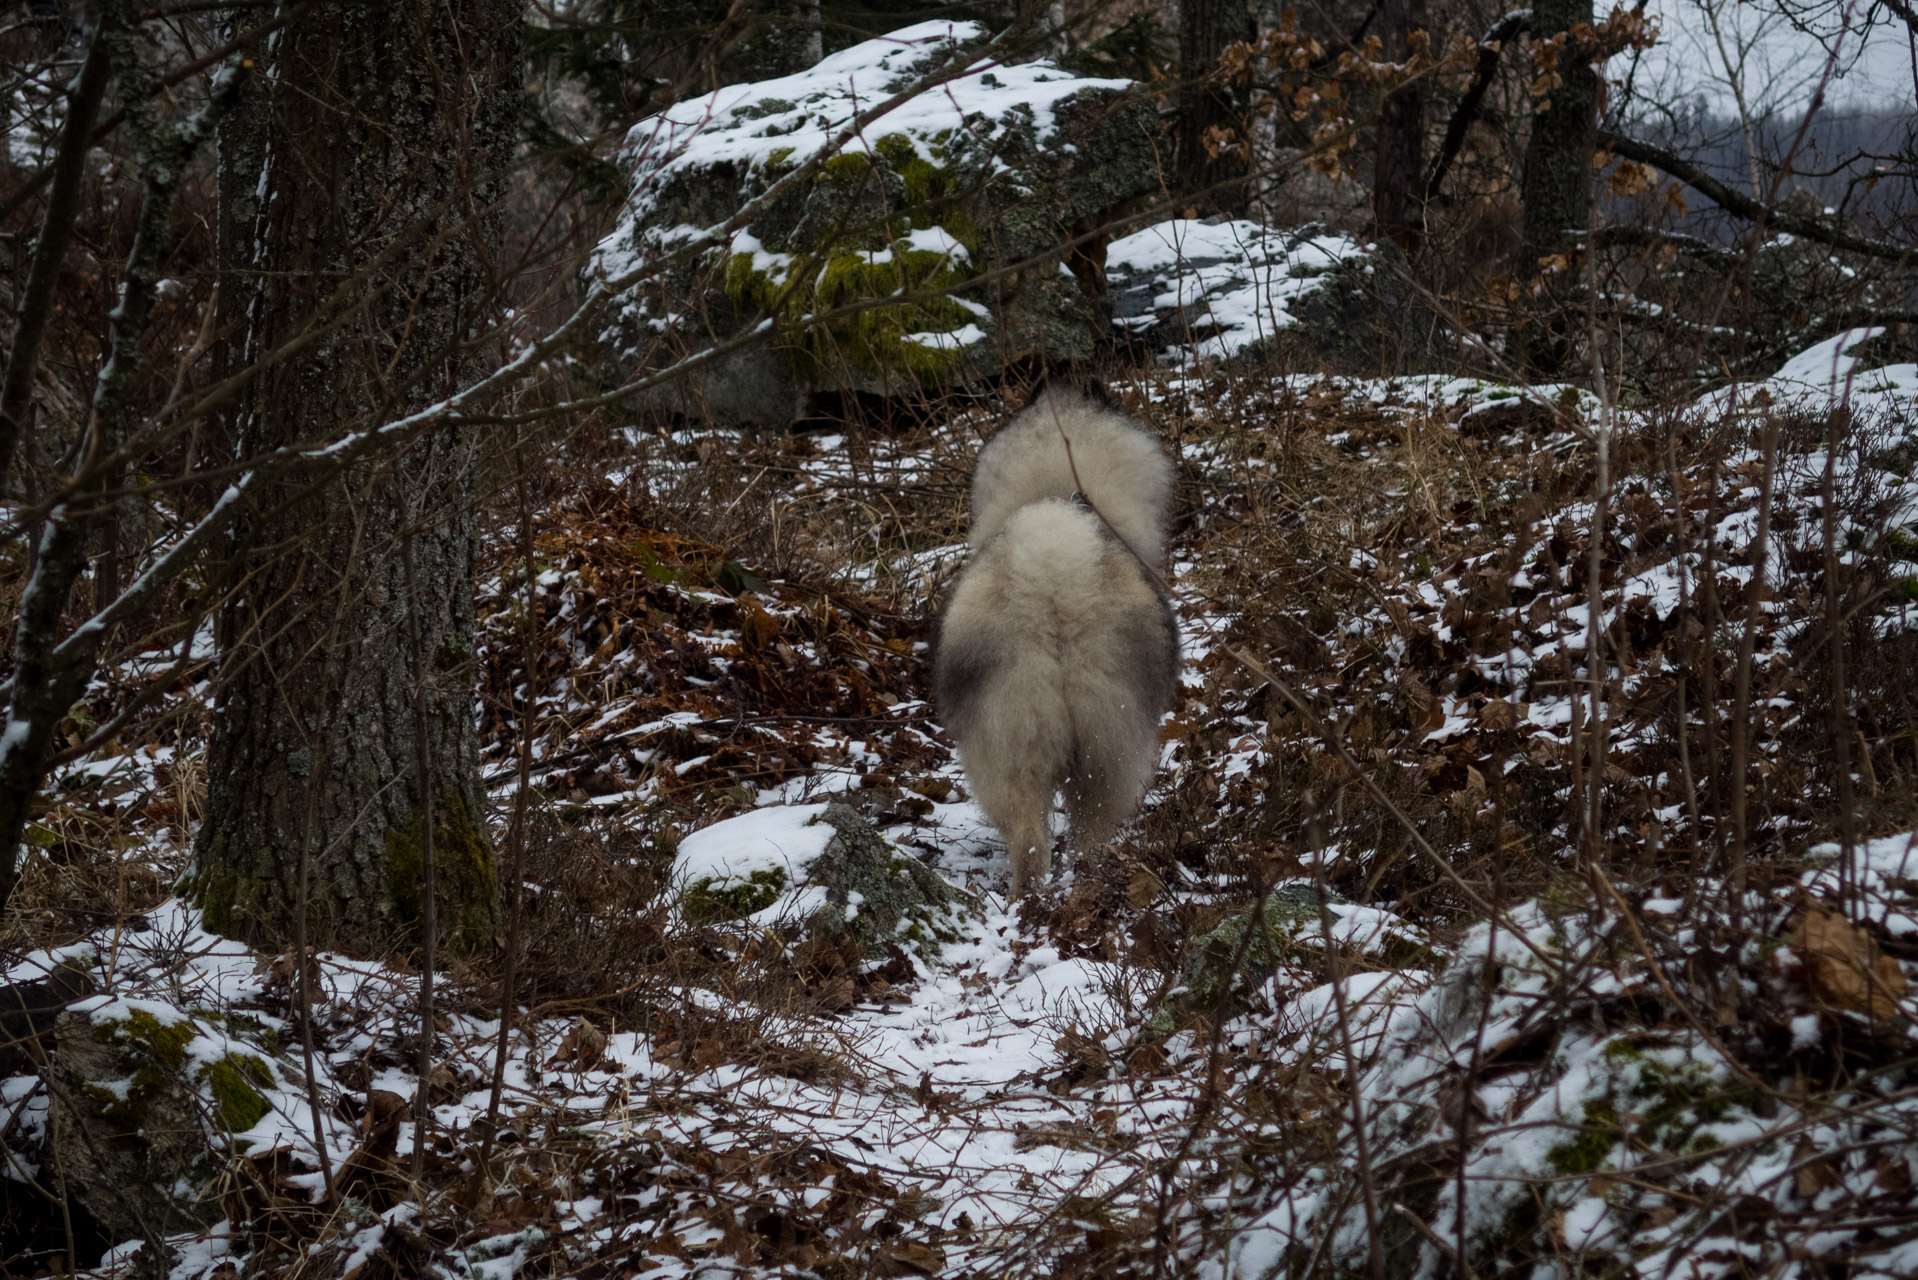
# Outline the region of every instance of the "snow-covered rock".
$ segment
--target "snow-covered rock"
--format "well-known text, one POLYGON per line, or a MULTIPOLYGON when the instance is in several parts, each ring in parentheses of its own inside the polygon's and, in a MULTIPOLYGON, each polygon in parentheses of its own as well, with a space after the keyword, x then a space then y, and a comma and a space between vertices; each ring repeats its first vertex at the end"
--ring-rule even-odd
POLYGON ((1770 378, 1737 384, 1708 393, 1699 403, 1714 413, 1759 413, 1787 409, 1819 414, 1839 403, 1866 417, 1910 412, 1918 400, 1918 363, 1885 363, 1873 353, 1874 341, 1887 331, 1881 326, 1853 328, 1807 347, 1787 360, 1770 378))
POLYGON ((850 936, 863 950, 876 950, 890 943, 910 949, 928 963, 937 960, 941 943, 957 938, 956 926, 965 919, 968 898, 921 862, 895 847, 855 810, 842 803, 767 807, 715 824, 685 838, 677 851, 673 873, 686 919, 697 922, 745 920, 757 926, 809 931, 831 938, 850 936))
POLYGON ((232 1155, 270 1136, 249 1132, 275 1116, 274 1097, 287 1088, 269 1055, 212 1016, 187 1012, 166 1001, 100 994, 73 1004, 58 1020, 55 1033, 58 1087, 52 1090, 51 1159, 71 1191, 116 1238, 145 1238, 152 1230, 165 1234, 212 1224, 223 1215, 220 1188, 232 1155))
POLYGON ((1045 61, 1006 66, 992 60, 983 30, 971 22, 921 23, 849 48, 794 76, 723 88, 642 122, 629 135, 624 154, 633 189, 615 229, 598 248, 595 269, 612 279, 705 238, 755 200, 771 195, 748 223, 624 294, 602 342, 626 371, 655 368, 767 321, 767 339, 719 360, 663 394, 669 403, 704 418, 784 424, 802 391, 836 389, 883 393, 974 381, 1028 356, 1055 362, 1089 357, 1106 323, 1096 249, 1068 258, 1067 242, 1158 186, 1157 117, 1127 81, 1077 76, 1045 61), (965 69, 847 134, 856 117, 950 62, 965 69), (824 156, 818 171, 780 186, 807 162, 824 156))
POLYGON ((1299 327, 1304 302, 1326 289, 1340 269, 1368 273, 1365 247, 1350 238, 1310 226, 1290 233, 1241 219, 1213 222, 1180 218, 1158 223, 1113 242, 1107 252, 1107 273, 1114 299, 1114 322, 1121 332, 1158 349, 1170 360, 1229 358, 1270 341, 1280 330, 1299 327))

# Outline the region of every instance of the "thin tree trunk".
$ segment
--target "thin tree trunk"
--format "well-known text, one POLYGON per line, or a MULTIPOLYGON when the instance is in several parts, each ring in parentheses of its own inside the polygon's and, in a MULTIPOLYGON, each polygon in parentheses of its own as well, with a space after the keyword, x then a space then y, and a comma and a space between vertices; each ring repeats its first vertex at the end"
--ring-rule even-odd
MULTIPOLYGON (((220 682, 208 754, 209 794, 191 882, 211 928, 265 947, 290 940, 296 924, 298 848, 309 775, 319 763, 308 922, 312 945, 369 954, 415 940, 425 912, 421 889, 423 844, 437 852, 440 916, 450 946, 470 952, 492 944, 498 900, 478 778, 473 666, 476 442, 469 433, 435 429, 395 460, 355 468, 321 500, 309 497, 297 475, 264 496, 230 549, 250 569, 246 594, 227 606, 220 621, 220 682), (419 639, 410 639, 400 541, 410 507, 420 599, 419 639), (420 793, 420 752, 431 758, 432 795, 420 793), (332 640, 326 623, 341 608, 347 617, 332 640)), ((259 379, 234 423, 239 454, 337 438, 346 430, 429 403, 472 381, 477 369, 462 344, 481 328, 491 303, 488 272, 518 105, 519 0, 459 0, 435 6, 329 1, 290 26, 273 47, 255 118, 237 123, 222 185, 225 287, 245 298, 246 329, 236 366, 296 334, 330 290, 395 239, 414 235, 420 248, 367 287, 379 293, 341 329, 259 379), (249 212, 244 170, 259 156, 265 206, 249 212)))
MULTIPOLYGON (((1587 228, 1590 163, 1596 129, 1597 75, 1585 51, 1574 43, 1573 24, 1592 24, 1593 0, 1543 0, 1534 6, 1533 31, 1535 42, 1560 38, 1554 67, 1560 82, 1539 105, 1527 149, 1522 187, 1523 214, 1520 277, 1528 280, 1543 274, 1547 283, 1576 280, 1569 258, 1576 237, 1587 228)), ((1575 319, 1567 313, 1564 291, 1548 287, 1538 294, 1542 309, 1522 334, 1526 358, 1539 372, 1556 373, 1570 360, 1575 319)))
MULTIPOLYGON (((0 488, 5 488, 16 449, 30 434, 33 414, 32 391, 46 328, 52 312, 54 292, 78 212, 78 199, 99 107, 111 75, 108 42, 95 35, 68 98, 67 114, 53 171, 53 185, 37 239, 27 284, 18 308, 4 376, 0 378, 0 488)), ((117 9, 106 20, 118 22, 117 9)))
MULTIPOLYGON (((1408 254, 1416 253, 1423 234, 1423 148, 1427 94, 1425 80, 1419 78, 1387 95, 1381 107, 1374 171, 1373 208, 1376 233, 1394 242, 1408 254)), ((1412 55, 1408 37, 1426 24, 1423 0, 1383 0, 1379 7, 1380 34, 1388 57, 1402 63, 1412 55)))
MULTIPOLYGON (((224 71, 213 83, 213 94, 204 108, 182 119, 168 120, 145 102, 129 113, 142 182, 138 227, 126 261, 120 300, 113 312, 107 359, 96 378, 91 410, 78 453, 79 469, 34 535, 35 562, 18 604, 14 640, 14 667, 0 747, 0 906, 4 906, 14 884, 19 845, 54 752, 54 727, 87 687, 110 626, 89 625, 63 636, 63 615, 111 510, 114 468, 105 464, 126 438, 132 384, 140 367, 178 197, 190 161, 232 102, 235 78, 224 71)), ((126 83, 139 72, 138 39, 121 2, 105 8, 99 35, 113 74, 126 83)))
POLYGON ((1246 0, 1179 0, 1180 70, 1178 156, 1180 189, 1202 207, 1233 212, 1243 204, 1244 150, 1249 140, 1240 135, 1245 123, 1238 118, 1229 86, 1203 78, 1217 71, 1221 54, 1233 43, 1253 38, 1252 22, 1246 0), (1221 149, 1215 157, 1207 145, 1208 134, 1231 129, 1238 147, 1221 149))

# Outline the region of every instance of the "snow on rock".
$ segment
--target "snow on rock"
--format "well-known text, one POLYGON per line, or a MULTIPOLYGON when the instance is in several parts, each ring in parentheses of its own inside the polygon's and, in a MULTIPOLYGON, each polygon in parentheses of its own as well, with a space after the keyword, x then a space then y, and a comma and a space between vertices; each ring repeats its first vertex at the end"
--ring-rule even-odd
POLYGON ((857 44, 796 75, 720 89, 643 121, 630 132, 622 154, 633 184, 615 229, 596 249, 594 273, 626 282, 602 344, 627 369, 653 368, 770 318, 772 340, 734 353, 665 394, 681 411, 732 421, 785 423, 800 391, 827 386, 885 393, 994 376, 1007 361, 1037 354, 1050 362, 1089 358, 1104 304, 1056 266, 1066 258, 1068 227, 1096 224, 1157 187, 1157 117, 1126 80, 1079 76, 1044 60, 1008 65, 976 23, 933 20, 857 44), (938 82, 854 129, 855 118, 937 73, 938 82), (650 274, 640 268, 689 245, 695 252, 650 274), (750 207, 745 226, 725 226, 750 207))
POLYGON ((676 855, 673 879, 680 886, 682 915, 694 922, 741 920, 760 928, 787 926, 831 938, 850 936, 863 952, 878 952, 895 945, 915 951, 925 963, 936 963, 941 942, 954 940, 967 917, 968 897, 953 888, 939 874, 889 841, 853 808, 840 802, 786 807, 772 806, 718 823, 684 839, 676 855))
POLYGON ((1918 404, 1918 363, 1876 364, 1867 345, 1887 331, 1879 325, 1852 329, 1811 345, 1786 361, 1771 377, 1751 383, 1740 383, 1708 394, 1700 404, 1716 412, 1754 412, 1787 407, 1818 413, 1835 403, 1847 404, 1860 416, 1870 419, 1895 413, 1909 414, 1918 404))
POLYGON ((800 806, 774 806, 724 820, 682 839, 675 858, 672 878, 686 889, 709 897, 741 896, 743 900, 766 896, 775 904, 753 914, 755 922, 770 911, 776 919, 790 904, 787 892, 805 886, 807 870, 836 834, 834 829, 819 820, 827 807, 826 803, 800 806))
POLYGON ((1303 303, 1323 291, 1341 269, 1369 274, 1367 250, 1357 240, 1311 227, 1289 232, 1242 220, 1214 222, 1174 218, 1114 241, 1107 250, 1107 274, 1115 299, 1115 325, 1124 333, 1164 348, 1162 359, 1175 364, 1190 359, 1225 359, 1261 346, 1283 330, 1298 327, 1303 303))
MULTIPOLYGON (((635 126, 627 135, 627 160, 636 167, 636 203, 652 189, 647 182, 728 162, 777 166, 783 159, 808 159, 829 147, 856 116, 904 89, 942 60, 963 56, 971 62, 968 72, 912 99, 868 127, 875 132, 906 134, 919 146, 946 131, 1005 128, 1008 118, 1024 117, 1042 141, 1058 130, 1054 112, 1061 101, 1088 88, 1127 89, 1131 82, 1076 76, 1044 60, 1020 65, 1002 65, 982 45, 986 32, 974 22, 933 20, 905 27, 833 54, 803 72, 771 80, 727 86, 677 105, 635 126)), ((928 147, 922 157, 935 159, 928 147)))

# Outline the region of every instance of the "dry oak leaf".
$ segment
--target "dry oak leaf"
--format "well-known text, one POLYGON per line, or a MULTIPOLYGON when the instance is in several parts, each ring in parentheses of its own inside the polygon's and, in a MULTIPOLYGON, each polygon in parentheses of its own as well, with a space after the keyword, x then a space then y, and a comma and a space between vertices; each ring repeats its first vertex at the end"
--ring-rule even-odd
POLYGON ((581 1073, 593 1069, 603 1059, 608 1043, 606 1035, 582 1016, 567 1032, 556 1049, 550 1064, 581 1073))
POLYGON ((943 1270, 946 1260, 945 1251, 934 1245, 912 1241, 895 1241, 882 1246, 879 1254, 874 1260, 876 1274, 886 1276, 937 1275, 943 1270))
POLYGON ((1809 986, 1816 999, 1835 1007, 1864 1014, 1874 1019, 1891 1019, 1900 1013, 1898 1001, 1908 989, 1905 977, 1895 958, 1878 954, 1870 937, 1839 913, 1822 906, 1808 908, 1802 924, 1800 942, 1809 986))
POLYGON ((1478 712, 1478 720, 1481 728, 1488 731, 1512 730, 1529 717, 1530 707, 1528 703, 1515 703, 1501 699, 1495 699, 1483 705, 1478 712))
POLYGON ((1128 879, 1127 890, 1128 903, 1136 909, 1143 909, 1158 897, 1165 889, 1163 880, 1141 862, 1134 862, 1128 879))
POLYGON ((1819 1192, 1841 1183, 1842 1179, 1830 1160, 1818 1155, 1817 1150, 1810 1142, 1801 1140, 1794 1149, 1792 1156, 1794 1187, 1800 1197, 1807 1200, 1815 1199, 1819 1192))

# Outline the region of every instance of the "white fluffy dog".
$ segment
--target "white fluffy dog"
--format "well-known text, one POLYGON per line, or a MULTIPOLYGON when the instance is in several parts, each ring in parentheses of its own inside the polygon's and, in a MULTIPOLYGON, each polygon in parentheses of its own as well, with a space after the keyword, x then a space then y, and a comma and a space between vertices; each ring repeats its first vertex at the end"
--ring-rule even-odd
POLYGON ((980 452, 972 490, 971 559, 952 590, 940 624, 935 663, 935 696, 946 726, 953 736, 974 798, 1006 840, 1011 857, 1013 896, 1028 894, 1051 870, 1050 818, 1056 791, 1064 789, 1075 848, 1096 849, 1131 815, 1156 769, 1159 725, 1176 691, 1179 653, 1176 623, 1155 575, 1162 561, 1174 471, 1153 434, 1113 406, 1100 389, 1089 394, 1055 384, 1048 386, 980 452))

